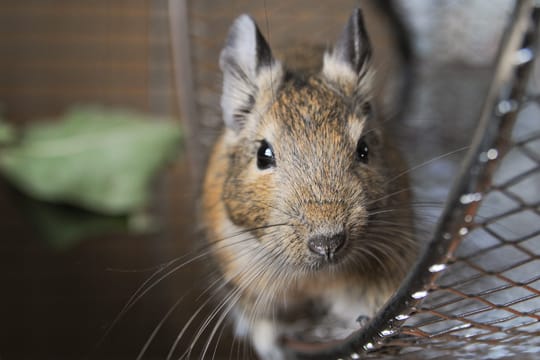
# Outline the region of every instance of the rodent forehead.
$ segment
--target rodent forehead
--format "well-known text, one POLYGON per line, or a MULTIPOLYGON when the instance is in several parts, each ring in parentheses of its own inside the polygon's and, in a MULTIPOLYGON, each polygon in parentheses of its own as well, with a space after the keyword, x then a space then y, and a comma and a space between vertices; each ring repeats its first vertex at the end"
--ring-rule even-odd
POLYGON ((278 93, 267 114, 267 121, 261 122, 260 136, 271 142, 275 150, 282 148, 284 152, 291 153, 291 147, 301 150, 316 147, 328 150, 332 147, 336 151, 341 149, 345 150, 355 146, 363 132, 366 124, 366 118, 357 113, 350 101, 329 88, 319 80, 312 78, 305 80, 295 79, 285 83, 278 93))

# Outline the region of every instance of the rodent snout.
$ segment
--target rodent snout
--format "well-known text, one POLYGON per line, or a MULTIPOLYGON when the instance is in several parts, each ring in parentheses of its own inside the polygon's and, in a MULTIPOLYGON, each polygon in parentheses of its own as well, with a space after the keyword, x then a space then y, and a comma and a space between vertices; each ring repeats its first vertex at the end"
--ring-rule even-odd
POLYGON ((336 234, 330 235, 316 235, 311 237, 308 241, 308 248, 314 253, 318 255, 324 256, 327 260, 331 260, 334 256, 344 245, 346 240, 346 236, 345 232, 341 232, 336 234))

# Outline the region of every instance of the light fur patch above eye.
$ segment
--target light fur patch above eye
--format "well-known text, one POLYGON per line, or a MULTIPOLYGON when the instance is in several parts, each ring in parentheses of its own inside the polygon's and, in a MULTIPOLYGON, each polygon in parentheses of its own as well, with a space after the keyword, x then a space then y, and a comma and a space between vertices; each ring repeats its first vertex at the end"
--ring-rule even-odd
POLYGON ((266 114, 264 119, 261 123, 257 129, 255 129, 256 137, 267 140, 270 144, 274 145, 278 140, 277 133, 278 135, 280 129, 278 123, 274 117, 271 111, 266 114))
POLYGON ((348 124, 348 131, 350 135, 352 142, 356 144, 359 138, 363 135, 366 125, 366 119, 358 119, 356 116, 350 115, 347 122, 348 124))

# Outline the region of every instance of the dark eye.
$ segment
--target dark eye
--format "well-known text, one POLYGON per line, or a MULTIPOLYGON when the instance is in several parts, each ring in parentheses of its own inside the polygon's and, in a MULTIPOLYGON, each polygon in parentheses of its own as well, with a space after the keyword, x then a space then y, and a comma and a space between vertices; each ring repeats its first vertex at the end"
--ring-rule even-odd
POLYGON ((368 117, 368 118, 373 116, 373 108, 370 102, 366 102, 362 104, 362 110, 361 110, 364 116, 368 117))
POLYGON ((269 143, 265 140, 261 140, 257 153, 257 167, 262 170, 275 166, 275 158, 273 150, 269 143))
POLYGON ((369 154, 369 149, 364 137, 361 137, 358 142, 357 144, 356 153, 356 160, 365 164, 368 162, 369 154))

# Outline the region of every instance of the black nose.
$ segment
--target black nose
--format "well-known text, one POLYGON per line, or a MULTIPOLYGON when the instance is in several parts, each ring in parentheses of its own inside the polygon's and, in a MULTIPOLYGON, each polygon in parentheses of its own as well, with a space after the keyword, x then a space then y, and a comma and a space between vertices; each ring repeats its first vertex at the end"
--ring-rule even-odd
POLYGON ((329 259, 333 257, 336 252, 344 245, 346 238, 345 232, 332 235, 328 236, 324 235, 318 235, 311 237, 308 241, 308 246, 310 250, 314 253, 319 255, 324 256, 329 259))

